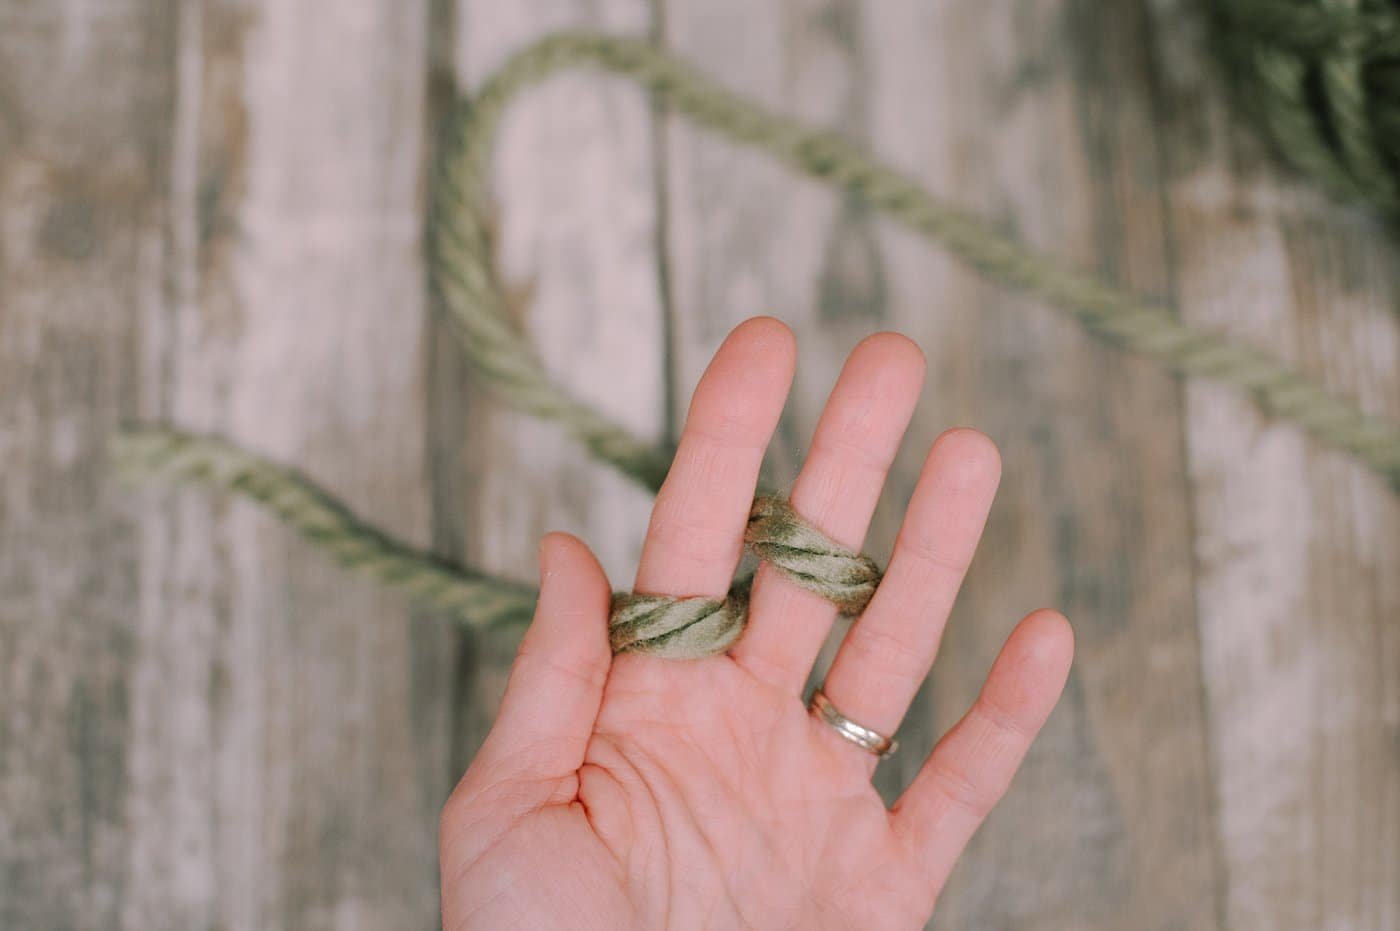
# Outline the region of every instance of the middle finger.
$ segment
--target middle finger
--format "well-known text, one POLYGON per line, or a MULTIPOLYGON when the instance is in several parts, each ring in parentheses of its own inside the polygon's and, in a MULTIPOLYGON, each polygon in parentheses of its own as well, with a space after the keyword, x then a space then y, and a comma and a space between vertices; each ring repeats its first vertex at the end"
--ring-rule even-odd
POLYGON ((867 609, 849 630, 833 662, 822 690, 841 712, 864 726, 884 734, 893 734, 934 662, 944 626, 982 532, 1000 477, 1000 460, 995 446, 987 436, 970 429, 953 429, 940 436, 933 445, 907 511, 887 571, 867 609))
MULTIPOLYGON (((789 497, 796 513, 837 542, 857 550, 866 533, 888 471, 918 399, 924 373, 923 354, 913 342, 895 333, 882 333, 866 338, 851 352, 815 429, 811 450, 789 497)), ((761 565, 752 589, 749 630, 730 650, 732 657, 755 676, 780 689, 796 694, 800 691, 835 618, 837 610, 819 596, 796 585, 766 563, 761 565)))

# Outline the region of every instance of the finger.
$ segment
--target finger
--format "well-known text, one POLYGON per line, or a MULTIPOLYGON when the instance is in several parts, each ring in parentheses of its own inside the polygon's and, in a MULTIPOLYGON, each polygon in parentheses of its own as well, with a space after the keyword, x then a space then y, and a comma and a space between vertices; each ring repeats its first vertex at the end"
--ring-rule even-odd
POLYGON ((743 533, 752 502, 763 456, 779 419, 793 375, 796 351, 790 329, 773 318, 750 318, 734 330, 720 347, 696 388, 673 464, 656 498, 634 588, 640 592, 681 596, 724 596, 740 559, 743 533))
POLYGON ((996 448, 987 437, 973 430, 961 429, 945 432, 933 444, 916 487, 887 570, 868 608, 845 635, 822 689, 835 706, 852 719, 880 733, 892 735, 932 665, 945 623, 981 534, 999 480, 1000 464, 996 448))
MULTIPOLYGON (((919 397, 925 369, 923 355, 915 344, 899 334, 881 333, 863 340, 849 356, 816 427, 810 452, 789 496, 794 509, 814 526, 845 546, 860 549, 889 469, 919 397)), ((755 580, 750 607, 751 627, 730 653, 755 676, 793 694, 801 689, 836 616, 836 609, 817 595, 802 589, 765 564, 755 580)))
POLYGON ((941 739, 891 813, 895 829, 936 889, 940 888, 974 832, 1007 790, 1030 745, 1042 727, 1064 688, 1074 649, 1072 629, 1062 615, 1049 610, 1032 613, 1016 627, 997 658, 978 698, 966 716, 941 739))
POLYGON ((491 780, 503 778, 540 782, 572 775, 581 766, 602 699, 603 688, 612 662, 606 627, 612 592, 602 569, 585 544, 566 533, 548 534, 540 543, 541 590, 534 618, 521 642, 494 725, 466 777, 488 773, 491 780))

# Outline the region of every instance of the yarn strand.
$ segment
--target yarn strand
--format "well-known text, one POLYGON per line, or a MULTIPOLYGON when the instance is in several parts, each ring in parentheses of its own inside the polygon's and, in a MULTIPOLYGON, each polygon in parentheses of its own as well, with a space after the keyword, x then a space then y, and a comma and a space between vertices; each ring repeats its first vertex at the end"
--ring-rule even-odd
MULTIPOLYGON (((1333 395, 1266 352, 1184 324, 1171 311, 1089 274, 1068 269, 936 198, 912 180, 837 134, 808 128, 734 94, 663 51, 637 39, 565 32, 518 52, 445 122, 429 209, 430 288, 477 373, 516 409, 558 424, 600 458, 653 490, 661 486, 673 451, 643 440, 572 395, 548 374, 513 315, 494 266, 488 175, 497 132, 510 103, 526 89, 569 67, 590 67, 633 80, 677 112, 730 139, 760 149, 801 174, 830 183, 940 245, 985 276, 1069 314, 1097 337, 1156 360, 1178 374, 1210 378, 1252 393, 1269 413, 1298 424, 1323 442, 1352 454, 1400 488, 1400 427, 1333 395)), ((392 586, 472 627, 516 626, 529 621, 537 595, 535 589, 452 563, 383 534, 300 473, 217 439, 144 425, 122 432, 112 455, 123 472, 220 487, 261 504, 340 564, 392 586)), ((1271 23, 1273 48, 1259 52, 1257 72, 1273 85, 1271 112, 1276 132, 1305 140, 1290 153, 1346 194, 1394 196, 1395 183, 1385 175, 1397 155, 1366 121, 1374 116, 1363 86, 1370 77, 1352 49, 1400 51, 1396 17, 1329 4, 1314 10, 1270 0, 1238 0, 1243 4, 1282 11, 1271 23), (1301 115, 1311 72, 1286 52, 1315 46, 1327 51, 1320 86, 1329 94, 1331 127, 1337 148, 1308 134, 1301 115)), ((745 536, 746 547, 790 579, 854 615, 864 608, 880 582, 880 570, 869 558, 841 546, 801 519, 783 499, 756 499, 745 536)), ((628 593, 615 596, 609 628, 613 650, 689 658, 723 652, 741 633, 747 618, 749 579, 743 579, 723 599, 628 593)), ((1400 138, 1400 112, 1390 109, 1384 132, 1400 138)))
MULTIPOLYGON (((398 590, 428 608, 441 611, 464 626, 482 629, 523 625, 532 617, 538 590, 458 565, 385 535, 297 470, 278 464, 216 438, 155 427, 139 426, 124 430, 113 442, 112 456, 119 473, 133 479, 156 477, 172 482, 201 484, 242 495, 260 504, 342 566, 398 590)), ((741 634, 746 624, 752 576, 737 580, 724 600, 651 594, 618 593, 614 597, 608 633, 614 652, 642 652, 669 658, 699 658, 723 653, 741 634)), ((746 546, 802 586, 831 601, 847 615, 863 611, 881 578, 872 559, 843 547, 800 518, 784 499, 760 496, 754 503, 745 537, 746 546)))
MULTIPOLYGON (((1071 270, 995 231, 986 223, 935 198, 919 184, 839 135, 806 127, 734 94, 670 55, 642 40, 584 33, 563 33, 544 39, 511 57, 451 118, 444 138, 431 231, 433 281, 442 308, 461 330, 468 355, 505 401, 527 412, 558 422, 599 456, 654 489, 664 475, 663 456, 568 395, 551 380, 521 335, 508 323, 494 269, 486 195, 491 151, 504 113, 521 93, 564 69, 588 66, 636 81, 681 114, 722 135, 765 151, 796 171, 837 186, 938 244, 992 280, 1026 293, 1071 316, 1094 335, 1155 360, 1178 374, 1205 377, 1251 392, 1269 413, 1298 424, 1323 442, 1356 456, 1400 489, 1400 427, 1337 397, 1265 351, 1184 324, 1172 311, 1089 274, 1071 270)), ((1300 87, 1298 75, 1280 75, 1279 81, 1300 87)), ((1337 187, 1354 185, 1347 175, 1337 174, 1337 187)), ((1319 171, 1331 164, 1318 155, 1319 171)))
POLYGON ((111 454, 118 473, 129 479, 158 478, 174 483, 201 484, 242 495, 261 505, 340 565, 407 593, 426 608, 443 611, 475 628, 512 627, 529 623, 537 596, 537 590, 460 566, 396 540, 353 514, 349 508, 295 469, 279 465, 219 439, 152 426, 132 426, 121 432, 112 444, 111 454))

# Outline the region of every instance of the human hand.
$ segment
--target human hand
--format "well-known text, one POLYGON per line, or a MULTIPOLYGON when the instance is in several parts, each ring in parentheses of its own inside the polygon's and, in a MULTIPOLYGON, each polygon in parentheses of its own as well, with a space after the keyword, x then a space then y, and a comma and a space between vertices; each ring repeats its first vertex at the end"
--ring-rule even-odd
MULTIPOLYGON (((444 928, 448 930, 516 928, 922 928, 957 857, 1007 785, 1063 688, 1074 648, 1066 619, 1050 610, 1032 613, 1011 633, 971 711, 942 738, 896 805, 888 810, 870 782, 878 759, 806 710, 800 691, 835 618, 835 608, 763 564, 754 581, 747 631, 726 655, 688 661, 610 652, 607 625, 612 590, 588 548, 568 535, 551 534, 540 543, 541 592, 534 621, 522 640, 495 725, 443 811, 440 836, 444 928)), ((673 466, 657 498, 634 587, 638 592, 725 597, 738 561, 760 465, 792 380, 795 349, 790 331, 773 319, 757 318, 739 326, 720 349, 697 387, 673 466)), ((823 689, 840 712, 883 735, 893 733, 932 664, 942 630, 990 507, 1001 469, 994 445, 974 430, 953 430, 939 437, 928 456, 883 580, 868 608, 846 634, 823 689)), ((839 542, 858 549, 921 388, 924 364, 919 350, 904 337, 883 333, 865 340, 850 356, 827 404, 790 500, 797 513, 839 542)))

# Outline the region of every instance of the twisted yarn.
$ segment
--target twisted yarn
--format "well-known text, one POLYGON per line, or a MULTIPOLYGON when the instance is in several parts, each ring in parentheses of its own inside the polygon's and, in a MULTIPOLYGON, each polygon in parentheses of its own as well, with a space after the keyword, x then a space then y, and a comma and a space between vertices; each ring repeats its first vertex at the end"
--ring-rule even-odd
MULTIPOLYGON (((846 548, 803 520, 782 497, 757 497, 751 509, 744 540, 750 550, 793 582, 833 603, 844 615, 858 615, 871 600, 882 575, 877 565, 869 557, 846 548)), ((724 600, 631 593, 619 594, 614 598, 609 637, 614 652, 636 651, 677 658, 722 654, 739 636, 746 622, 752 576, 736 582, 724 600)))
POLYGON ((776 497, 759 497, 752 507, 745 535, 745 543, 755 554, 793 582, 834 604, 842 613, 853 616, 862 612, 873 596, 881 578, 880 568, 868 557, 854 552, 834 541, 798 516, 786 500, 776 497))
POLYGON ((1400 488, 1400 427, 1335 396, 1267 352, 1182 323, 1173 312, 1096 277, 1067 268, 995 231, 986 223, 939 200, 915 182, 839 135, 809 128, 740 97, 644 40, 565 32, 542 40, 511 57, 448 121, 442 144, 430 231, 431 277, 440 305, 464 337, 465 351, 488 382, 498 387, 502 398, 519 409, 559 423, 601 457, 650 487, 657 487, 670 457, 574 399, 552 381, 509 318, 493 266, 486 192, 490 153, 505 110, 520 93, 565 68, 587 66, 632 79, 692 120, 733 140, 761 149, 803 174, 832 183, 935 242, 994 281, 1025 292, 1070 315, 1096 336, 1155 360, 1178 374, 1207 377, 1251 392, 1268 412, 1298 424, 1323 442, 1353 454, 1400 488))
MULTIPOLYGON (((153 427, 132 427, 115 438, 112 453, 117 469, 130 476, 160 477, 168 481, 209 485, 242 494, 261 504, 342 566, 359 571, 470 627, 487 628, 528 623, 539 592, 528 586, 487 576, 400 542, 353 515, 343 503, 296 470, 271 462, 216 438, 153 427)), ((643 652, 670 658, 695 658, 723 653, 741 634, 746 623, 752 576, 737 581, 724 600, 616 593, 608 627, 613 652, 643 652)), ((801 519, 784 499, 762 496, 754 501, 745 536, 746 545, 798 584, 833 602, 845 614, 859 614, 872 597, 881 575, 872 559, 841 546, 801 519)))
POLYGON ((175 483, 202 484, 241 494, 266 508, 341 566, 360 572, 383 584, 407 592, 425 607, 446 612, 481 628, 528 624, 538 593, 535 589, 453 564, 433 554, 399 542, 353 514, 350 509, 297 470, 271 462, 220 439, 156 427, 131 427, 121 432, 112 443, 111 456, 118 471, 129 478, 158 478, 175 483))
MULTIPOLYGON (((1098 278, 1060 266, 942 201, 843 137, 803 126, 731 93, 674 58, 640 40, 569 32, 544 39, 512 57, 473 97, 460 103, 445 124, 430 206, 428 246, 431 289, 471 363, 504 400, 526 413, 558 423, 593 453, 653 490, 661 486, 672 451, 640 439, 564 390, 547 374, 511 315, 494 267, 488 194, 489 158, 502 117, 516 95, 564 68, 588 66, 633 80, 697 124, 767 152, 796 171, 829 182, 939 244, 989 278, 1038 298, 1071 316, 1099 337, 1156 360, 1178 374, 1205 376, 1252 392, 1266 409, 1303 427, 1322 441, 1352 454, 1400 488, 1400 429, 1329 393, 1269 354, 1182 324, 1173 313, 1098 278)), ((1336 175, 1339 186, 1384 205, 1384 190, 1392 191, 1400 126, 1393 72, 1372 65, 1400 48, 1392 7, 1335 0, 1310 4, 1265 0, 1232 0, 1231 10, 1287 53, 1258 52, 1259 73, 1277 90, 1269 103, 1285 132, 1301 132, 1299 115, 1319 81, 1327 94, 1325 146, 1293 145, 1294 158, 1336 175), (1267 10, 1276 18, 1245 16, 1248 9, 1267 10)), ((114 456, 125 472, 210 484, 248 496, 267 508, 342 565, 366 573, 475 628, 527 622, 537 591, 463 567, 395 540, 361 519, 303 475, 215 439, 157 427, 137 427, 117 437, 114 456)), ((780 498, 756 500, 745 537, 747 548, 794 581, 850 613, 861 611, 879 583, 879 568, 805 524, 780 498)), ((685 658, 722 652, 742 633, 750 583, 742 579, 723 600, 638 594, 616 595, 609 627, 613 649, 685 658)))
POLYGON ((1340 198, 1366 204, 1400 220, 1400 7, 1389 0, 1216 0, 1226 59, 1243 80, 1244 98, 1269 131, 1281 154, 1340 198))

